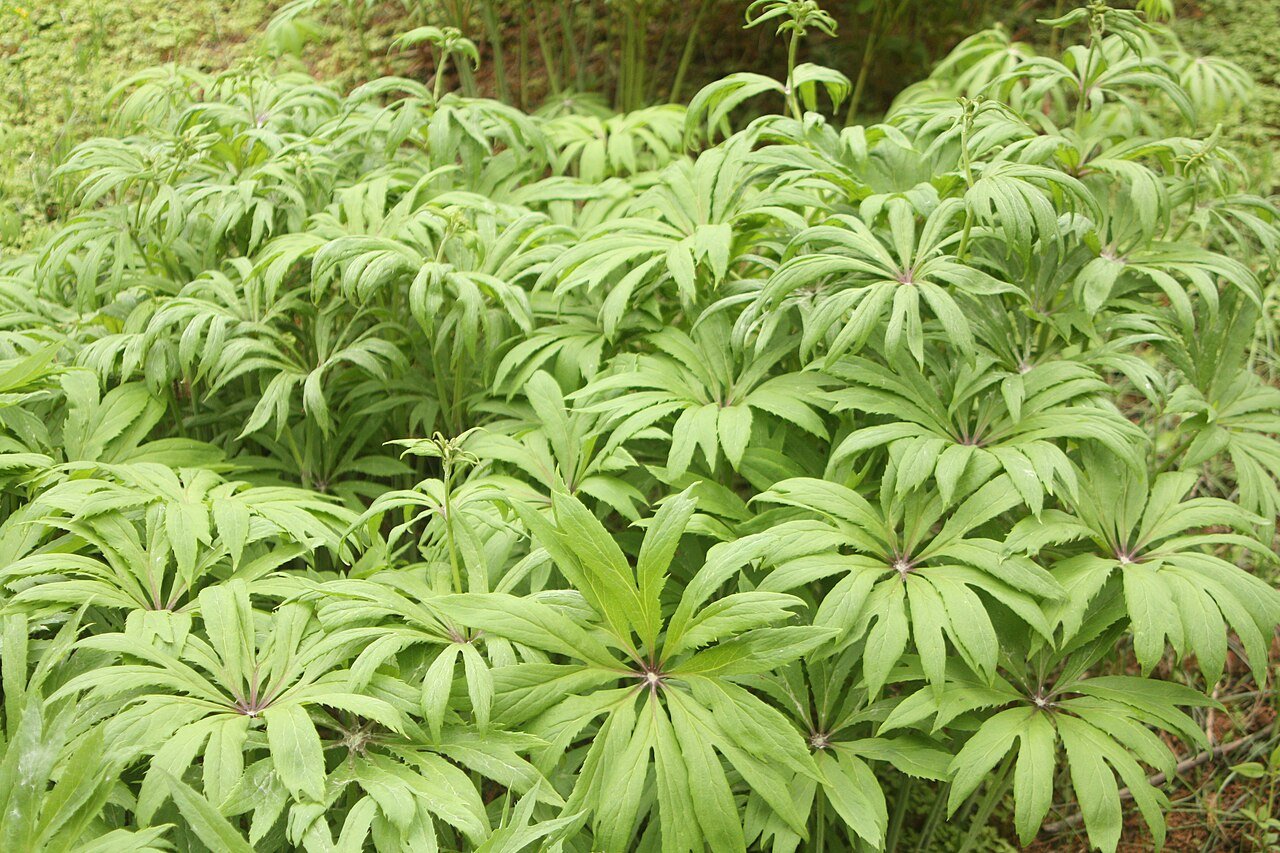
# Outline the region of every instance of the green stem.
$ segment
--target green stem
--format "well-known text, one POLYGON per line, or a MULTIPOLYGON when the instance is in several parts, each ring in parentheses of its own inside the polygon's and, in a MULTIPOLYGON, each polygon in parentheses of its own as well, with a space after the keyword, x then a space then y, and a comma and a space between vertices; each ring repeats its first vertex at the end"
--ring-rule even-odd
POLYGON ((818 853, 825 853, 826 845, 825 835, 826 827, 826 797, 820 789, 817 794, 816 813, 816 824, 814 836, 814 850, 818 853))
POLYGON ((464 592, 453 529, 453 517, 451 497, 452 487, 452 461, 446 457, 443 463, 444 475, 444 493, 446 540, 449 553, 453 586, 454 591, 460 593, 464 592))
POLYGON ((311 477, 310 473, 307 469, 304 458, 298 447, 292 431, 287 424, 284 423, 282 431, 287 440, 288 446, 298 470, 301 485, 305 488, 311 488, 311 477))
POLYGON ((361 6, 357 3, 351 10, 352 23, 356 31, 359 50, 362 60, 362 64, 366 74, 371 76, 372 68, 372 54, 367 40, 365 15, 361 6))
POLYGON ((505 103, 510 103, 510 94, 506 75, 505 58, 499 24, 492 0, 482 0, 482 15, 492 53, 495 80, 498 98, 505 103))
MULTIPOLYGON (((972 159, 969 148, 969 136, 973 121, 975 106, 972 102, 965 102, 964 113, 961 118, 960 153, 966 184, 966 191, 972 188, 975 182, 972 165, 972 159)), ((957 256, 963 260, 967 254, 974 217, 971 209, 966 206, 965 218, 961 240, 957 256)))
POLYGON ((581 48, 577 50, 578 56, 575 69, 575 90, 581 92, 587 90, 587 66, 590 62, 595 45, 596 31, 595 22, 600 16, 591 15, 586 27, 581 48))
POLYGON ((451 367, 454 374, 453 392, 450 404, 450 417, 456 434, 461 434, 464 430, 464 422, 462 401, 463 395, 463 372, 461 364, 456 364, 451 367))
POLYGON ((1192 188, 1192 193, 1189 211, 1185 220, 1173 238, 1175 242, 1181 240, 1191 225, 1196 208, 1198 204, 1199 188, 1199 181, 1193 179, 1192 188))
POLYGON ((998 802, 1002 799, 1011 781, 1014 754, 1012 753, 1004 759, 995 779, 990 782, 966 831, 965 838, 957 853, 968 853, 976 839, 978 830, 985 826, 998 802))
POLYGON ((562 61, 563 79, 567 80, 578 73, 583 60, 579 54, 573 23, 570 0, 562 0, 558 7, 561 32, 562 61))
POLYGON ((437 104, 442 96, 445 76, 448 64, 448 53, 442 50, 440 57, 437 63, 435 77, 433 84, 433 102, 437 104))
MULTIPOLYGON (((470 64, 464 61, 457 64, 457 72, 461 89, 464 95, 471 97, 476 94, 476 86, 474 72, 470 64)), ((459 31, 464 33, 468 31, 471 12, 469 5, 460 0, 452 5, 452 23, 459 31)))
POLYGON ((960 260, 964 260, 967 256, 973 222, 973 216, 971 210, 966 210, 964 223, 961 240, 957 252, 957 256, 960 260))
POLYGON ((895 853, 901 836, 915 781, 914 777, 906 776, 904 781, 898 792, 893 812, 886 837, 885 849, 886 853, 895 853))
POLYGON ((638 11, 637 19, 638 21, 633 58, 634 89, 632 95, 632 104, 631 109, 638 109, 644 105, 645 97, 645 89, 646 69, 644 56, 647 42, 648 18, 645 12, 647 7, 642 3, 638 11))
POLYGON ((710 0, 702 0, 697 14, 690 28, 672 86, 669 100, 673 103, 679 103, 684 80, 691 62, 701 25, 706 12, 710 5, 710 0))
POLYGON ((1052 329, 1048 321, 1048 308, 1040 309, 1038 307, 1039 312, 1044 315, 1036 334, 1035 347, 1034 351, 1028 354, 1028 361, 1037 356, 1042 356, 1047 353, 1052 329))
POLYGON ((799 40, 798 33, 791 31, 788 47, 788 60, 786 84, 786 97, 788 107, 798 121, 802 122, 803 118, 795 88, 794 72, 796 64, 799 40))
POLYGON ((846 114, 845 124, 849 125, 853 123, 864 92, 866 81, 869 75, 870 66, 875 55, 880 30, 883 24, 884 11, 886 2, 877 2, 861 60, 859 72, 846 114))
MULTIPOLYGON (((1057 55, 1058 51, 1060 31, 1059 27, 1053 27, 1050 36, 1050 55, 1057 55)), ((1053 15, 1052 17, 1056 19, 1062 17, 1063 0, 1055 0, 1053 15)))
POLYGON ((627 5, 625 13, 624 35, 621 55, 619 63, 619 75, 616 96, 616 108, 623 112, 635 110, 642 104, 644 83, 643 52, 647 22, 641 5, 633 1, 627 5))
MULTIPOLYGON (((671 27, 660 27, 661 36, 656 54, 646 48, 642 53, 646 56, 653 55, 652 61, 644 66, 645 73, 651 68, 659 71, 670 67, 670 55, 675 40, 673 36, 680 34, 671 27)), ((655 102, 659 95, 658 87, 660 80, 660 74, 645 74, 644 85, 641 91, 641 104, 649 104, 655 102)))
POLYGON ((1081 80, 1074 127, 1077 134, 1082 134, 1088 101, 1089 82, 1093 73, 1098 44, 1098 34, 1091 28, 1090 44, 1085 67, 1081 72, 1081 80))
POLYGON ((1183 456, 1190 446, 1190 442, 1179 439, 1161 464, 1155 468, 1152 472, 1153 477, 1166 472, 1171 469, 1176 462, 1183 456))
POLYGON ((628 79, 627 68, 630 50, 631 35, 633 28, 629 9, 624 9, 623 14, 624 18, 621 26, 622 38, 617 64, 617 74, 614 103, 615 109, 624 110, 627 83, 628 79))
POLYGON ((946 804, 950 788, 950 784, 944 784, 936 793, 936 798, 927 817, 916 846, 917 851, 931 850, 931 840, 946 811, 946 804))
POLYGON ((548 41, 538 4, 531 4, 530 12, 533 18, 536 35, 544 66, 544 72, 552 94, 557 96, 561 93, 560 76, 556 66, 557 64, 548 41))
POLYGON ((522 16, 519 24, 517 48, 518 59, 517 60, 520 89, 519 105, 522 110, 527 110, 529 102, 527 85, 529 80, 528 57, 528 44, 526 22, 522 16))
POLYGON ((475 96, 477 90, 473 68, 467 61, 458 63, 457 70, 461 90, 465 96, 471 97, 475 96))

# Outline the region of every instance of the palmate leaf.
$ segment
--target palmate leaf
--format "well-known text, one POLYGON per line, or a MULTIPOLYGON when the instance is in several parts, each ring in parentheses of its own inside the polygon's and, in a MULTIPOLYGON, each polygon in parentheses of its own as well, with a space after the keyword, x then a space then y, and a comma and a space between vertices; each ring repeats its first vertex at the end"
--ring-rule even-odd
POLYGON ((556 151, 556 168, 558 172, 575 174, 584 181, 595 183, 614 176, 627 176, 663 167, 675 159, 682 145, 685 114, 683 106, 668 104, 605 117, 572 114, 556 117, 547 123, 546 131, 556 151))
POLYGON ((1174 243, 1152 243, 1149 248, 1121 255, 1109 248, 1082 270, 1076 284, 1076 298, 1088 312, 1095 312, 1128 282, 1127 292, 1145 285, 1156 289, 1168 299, 1183 328, 1192 328, 1194 324, 1188 290, 1194 288, 1197 294, 1210 305, 1216 305, 1218 298, 1218 279, 1225 281, 1256 303, 1259 299, 1259 287, 1253 273, 1245 266, 1233 260, 1194 246, 1174 243))
MULTIPOLYGON (((776 701, 805 737, 823 775, 819 781, 798 774, 793 781, 797 800, 812 813, 818 796, 829 803, 827 833, 836 832, 840 826, 874 847, 883 844, 888 816, 885 797, 871 767, 882 761, 903 773, 922 779, 945 779, 951 755, 920 735, 877 737, 872 734, 876 722, 883 717, 884 705, 871 700, 855 670, 860 653, 852 648, 836 657, 793 663, 754 684, 776 701)), ((795 849, 803 840, 774 815, 761 826, 761 845, 771 839, 775 849, 795 849)), ((749 813, 760 803, 753 793, 748 802, 749 813)))
POLYGON ((892 199, 886 206, 887 231, 878 233, 856 216, 838 216, 795 237, 786 262, 772 275, 760 294, 761 308, 774 306, 800 287, 824 288, 824 297, 806 319, 802 350, 808 353, 834 329, 840 329, 826 349, 828 361, 863 347, 874 332, 883 333, 886 350, 893 354, 909 353, 919 362, 923 362, 925 333, 922 309, 927 308, 958 353, 970 358, 974 352, 973 333, 957 295, 990 295, 1014 291, 985 272, 962 263, 947 251, 960 237, 953 228, 962 206, 958 200, 947 200, 931 211, 918 233, 913 210, 904 199, 892 199))
POLYGON ((1102 398, 1110 389, 1097 373, 1081 364, 1059 360, 1002 375, 985 356, 973 364, 953 363, 927 375, 907 361, 884 366, 863 358, 845 358, 827 370, 845 381, 850 387, 827 392, 834 412, 849 410, 892 418, 887 424, 865 426, 850 433, 832 452, 833 463, 885 446, 897 472, 896 489, 899 496, 933 476, 943 501, 949 501, 968 467, 993 461, 1006 474, 1034 515, 1043 509, 1045 495, 1061 488, 1074 493, 1076 476, 1073 464, 1060 445, 1063 441, 1098 442, 1123 459, 1130 457, 1146 437, 1102 398))
POLYGON ((948 643, 974 670, 989 680, 994 679, 999 645, 989 606, 978 590, 1002 604, 1047 638, 1049 630, 1036 599, 1059 599, 1063 591, 1055 578, 1026 558, 1002 555, 999 543, 968 534, 1022 502, 1006 476, 996 477, 974 490, 974 481, 983 482, 975 471, 961 487, 966 496, 947 517, 941 498, 910 497, 877 507, 846 487, 817 480, 788 480, 777 484, 758 500, 793 506, 820 515, 830 528, 831 537, 813 537, 812 552, 784 561, 760 585, 761 590, 786 591, 819 578, 843 575, 822 600, 814 617, 815 624, 836 629, 842 645, 865 638, 864 667, 868 690, 875 696, 905 652, 909 640, 914 641, 926 677, 935 684, 943 682, 948 643), (931 538, 927 531, 937 525, 941 529, 931 538), (855 552, 847 555, 835 553, 837 547, 855 552))
POLYGON ((756 352, 732 348, 730 328, 719 315, 712 315, 690 335, 675 329, 664 329, 649 338, 661 355, 620 358, 610 375, 601 376, 578 393, 588 401, 583 411, 608 415, 613 426, 606 450, 627 442, 646 428, 675 416, 666 464, 670 477, 680 478, 699 455, 713 471, 721 453, 735 470, 740 466, 759 415, 769 415, 823 439, 827 428, 815 409, 823 378, 811 373, 771 374, 775 365, 788 355, 789 347, 783 342, 756 352))
POLYGON ((21 847, 53 851, 130 849, 167 850, 165 826, 148 829, 109 829, 98 820, 124 769, 121 751, 106 743, 103 729, 81 714, 73 701, 47 699, 59 682, 83 667, 73 646, 82 626, 79 613, 68 620, 51 640, 33 642, 27 637, 28 619, 19 615, 4 616, 0 647, 0 675, 4 676, 3 736, 0 740, 0 802, 5 807, 0 820, 0 836, 21 847))
MULTIPOLYGON (((817 771, 797 735, 777 712, 734 683, 733 679, 767 671, 814 649, 830 632, 801 626, 773 627, 791 616, 791 610, 776 606, 731 618, 722 608, 719 617, 692 620, 700 603, 688 597, 670 620, 664 618, 660 599, 670 563, 695 507, 687 492, 665 503, 649 525, 634 568, 613 538, 579 501, 563 494, 553 496, 553 521, 523 509, 519 515, 602 621, 608 646, 563 612, 531 599, 494 594, 451 597, 440 605, 466 625, 570 659, 568 664, 525 663, 495 670, 495 714, 505 725, 527 721, 531 731, 550 742, 540 761, 553 763, 582 731, 603 715, 566 808, 590 810, 596 841, 606 849, 622 849, 639 817, 651 762, 656 774, 658 817, 668 849, 695 849, 697 837, 718 849, 744 849, 721 762, 724 757, 796 832, 803 833, 803 816, 796 811, 778 766, 816 776, 817 771), (686 804, 691 801, 710 807, 691 821, 686 804), (619 680, 632 685, 613 689, 619 680)), ((713 562, 701 570, 713 576, 724 570, 713 562)), ((779 604, 797 600, 778 595, 779 604)))
POLYGON ((1223 454, 1229 458, 1240 490, 1240 502, 1246 508, 1265 518, 1274 518, 1280 510, 1280 444, 1275 437, 1280 431, 1280 391, 1265 385, 1255 374, 1240 370, 1234 377, 1225 377, 1212 388, 1209 399, 1194 386, 1186 385, 1175 390, 1168 403, 1169 412, 1182 414, 1187 435, 1195 435, 1187 449, 1185 464, 1191 466, 1200 465, 1223 454))
MULTIPOLYGON (((325 800, 321 803, 288 805, 288 795, 267 758, 248 767, 221 807, 221 812, 231 815, 251 814, 250 842, 256 845, 271 843, 266 834, 287 809, 290 843, 305 849, 335 845, 334 829, 339 843, 353 846, 371 844, 380 853, 403 849, 408 845, 440 845, 442 835, 446 843, 480 844, 487 834, 487 822, 478 792, 461 770, 430 751, 378 735, 360 726, 346 731, 346 739, 333 741, 327 748, 347 751, 346 760, 328 775, 325 800), (332 826, 324 817, 329 807, 347 797, 353 805, 340 811, 332 826)), ((507 784, 519 785, 510 776, 496 773, 507 784)), ((482 773, 493 770, 477 762, 482 773)), ((424 734, 415 731, 415 740, 423 740, 424 734)))
POLYGON ((1203 551, 1207 544, 1229 544, 1261 559, 1273 559, 1269 550, 1249 534, 1258 519, 1234 503, 1215 498, 1182 499, 1195 483, 1195 472, 1164 473, 1150 483, 1129 471, 1118 476, 1103 456, 1085 471, 1079 502, 1074 502, 1075 518, 1060 513, 1051 519, 1025 519, 1015 527, 1005 547, 1038 549, 1042 543, 1088 540, 1088 550, 1082 553, 1067 552, 1054 566, 1054 575, 1072 594, 1049 609, 1049 619, 1069 640, 1080 629, 1091 602, 1113 576, 1119 576, 1134 637, 1135 654, 1146 672, 1164 656, 1167 639, 1178 655, 1194 654, 1206 677, 1217 680, 1226 661, 1226 624, 1236 633, 1252 666, 1266 657, 1264 639, 1280 621, 1280 596, 1270 585, 1219 556, 1203 551), (1236 533, 1202 533, 1209 525, 1236 529, 1236 533), (1175 605, 1175 615, 1170 619, 1170 601, 1175 605))
POLYGON ((1035 165, 998 160, 981 168, 974 183, 966 192, 964 198, 966 210, 972 212, 976 222, 991 225, 998 229, 1003 237, 1025 254, 1030 253, 1036 240, 1045 243, 1061 240, 1058 218, 1076 209, 1097 216, 1097 204, 1084 185, 1077 180, 1054 169, 1035 165), (1065 200, 1055 203, 1053 195, 1061 195, 1065 200))
POLYGON ((1106 676, 1063 681, 1025 696, 1006 683, 975 701, 950 701, 947 693, 918 692, 902 703, 881 727, 881 732, 916 724, 936 714, 935 728, 960 713, 976 707, 1015 705, 988 716, 951 761, 952 784, 947 803, 952 812, 985 782, 990 785, 990 774, 1012 750, 1016 758, 1003 772, 1011 774, 1017 832, 1024 844, 1033 840, 1053 800, 1054 778, 1061 743, 1091 844, 1103 850, 1115 851, 1122 827, 1121 802, 1116 777, 1129 789, 1158 846, 1163 844, 1166 829, 1163 813, 1170 803, 1166 795, 1148 781, 1144 764, 1158 769, 1167 777, 1172 775, 1175 753, 1146 727, 1157 726, 1202 747, 1206 743, 1203 732, 1181 708, 1216 704, 1198 692, 1179 685, 1122 676, 1106 676))
POLYGON ((190 609, 198 590, 218 576, 253 580, 321 547, 341 553, 340 538, 349 521, 349 513, 312 492, 285 487, 248 487, 243 483, 225 482, 212 471, 195 468, 172 470, 154 463, 111 465, 103 473, 113 479, 80 476, 49 488, 0 528, 0 542, 10 563, 0 572, 0 581, 15 589, 12 606, 28 609, 70 610, 89 603, 112 609, 164 611, 190 609))
MULTIPOLYGON (((788 96, 788 82, 751 72, 736 72, 703 87, 690 102, 685 119, 685 142, 689 143, 704 137, 713 142, 718 133, 729 137, 731 129, 728 118, 742 104, 763 94, 774 92, 784 96, 788 96)), ((833 111, 848 97, 853 88, 849 79, 838 70, 810 63, 801 63, 795 67, 790 81, 806 110, 813 111, 818 109, 819 93, 824 91, 831 102, 833 111)), ((756 21, 766 20, 768 16, 759 16, 756 21)), ((778 9, 786 11, 783 3, 778 9)), ((818 15, 826 15, 819 8, 818 15)))
POLYGON ((573 494, 587 494, 608 505, 620 514, 633 520, 639 517, 637 505, 644 503, 644 496, 623 476, 637 465, 635 459, 622 445, 626 436, 606 432, 607 416, 585 411, 570 411, 559 384, 546 372, 536 371, 524 385, 523 393, 532 412, 492 425, 472 443, 478 455, 506 462, 519 469, 528 480, 547 493, 560 489, 573 494))
POLYGON ((972 98, 983 93, 993 81, 1003 78, 1029 56, 1034 55, 1033 47, 1024 43, 1013 41, 1005 28, 993 27, 976 33, 963 39, 931 71, 929 77, 904 89, 896 98, 894 104, 895 112, 916 102, 923 102, 937 95, 964 96, 972 98))
POLYGON ((483 732, 489 728, 493 688, 489 664, 476 649, 471 640, 434 601, 441 593, 429 584, 394 572, 379 572, 367 580, 350 579, 328 582, 310 593, 319 603, 318 617, 335 641, 364 646, 350 667, 350 688, 363 691, 379 671, 407 652, 424 646, 441 648, 421 677, 419 709, 434 737, 440 738, 446 715, 451 709, 450 697, 454 688, 455 671, 461 662, 474 721, 483 732))
POLYGON ((802 227, 805 219, 793 209, 797 199, 788 193, 763 190, 754 184, 761 167, 751 155, 751 138, 748 134, 703 153, 693 163, 677 160, 661 171, 652 187, 631 201, 621 222, 626 231, 619 232, 617 217, 592 229, 546 268, 541 280, 545 284, 555 283, 555 293, 561 297, 583 290, 599 304, 599 321, 609 340, 617 337, 621 324, 633 308, 656 309, 655 297, 673 298, 685 307, 706 302, 708 293, 727 290, 738 267, 760 263, 757 244, 772 240, 777 233, 802 227))
MULTIPOLYGON (((154 641, 127 634, 102 634, 82 641, 83 646, 142 661, 137 664, 120 662, 78 675, 54 695, 72 695, 81 689, 108 700, 123 695, 132 701, 106 725, 108 733, 130 732, 153 715, 161 722, 131 748, 153 756, 139 796, 138 813, 149 817, 164 799, 163 772, 180 773, 202 752, 207 756, 227 737, 233 737, 232 752, 237 761, 250 727, 265 719, 268 746, 281 781, 297 801, 316 801, 324 795, 323 767, 318 736, 307 715, 307 707, 320 705, 357 712, 395 731, 404 729, 402 711, 384 699, 349 694, 335 667, 352 652, 341 642, 318 642, 308 607, 287 604, 272 615, 271 630, 259 640, 254 627, 255 616, 245 583, 232 580, 223 586, 206 588, 199 596, 207 640, 189 635, 173 653, 154 641)), ((227 781, 215 773, 206 776, 207 794, 226 790, 227 781)))
POLYGON ((736 72, 701 89, 690 102, 685 123, 685 136, 687 141, 703 133, 713 141, 716 133, 728 134, 727 118, 732 111, 747 100, 768 92, 785 93, 785 85, 772 78, 754 72, 736 72))

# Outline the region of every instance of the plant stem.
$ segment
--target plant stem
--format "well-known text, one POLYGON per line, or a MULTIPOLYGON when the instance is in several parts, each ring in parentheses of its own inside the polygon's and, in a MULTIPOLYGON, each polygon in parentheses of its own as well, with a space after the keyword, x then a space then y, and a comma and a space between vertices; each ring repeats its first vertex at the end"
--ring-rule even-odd
POLYGON ((595 45, 596 29, 595 24, 596 16, 591 16, 586 27, 581 48, 577 50, 577 59, 574 70, 575 76, 575 89, 581 92, 587 89, 586 77, 587 67, 590 62, 595 45))
POLYGON ((846 114, 845 121, 846 126, 852 124, 856 116, 869 74, 869 69, 875 54, 887 0, 877 0, 863 52, 858 75, 846 114))
POLYGON ((973 222, 973 216, 971 211, 966 209, 965 217, 960 244, 957 251, 957 257, 962 260, 966 258, 970 239, 973 222))
POLYGON ((623 12, 624 18, 622 26, 622 42, 617 63, 618 71, 615 93, 615 107, 619 110, 625 110, 625 101, 629 79, 628 67, 630 58, 630 48, 634 26, 631 19, 630 8, 626 7, 623 12))
MULTIPOLYGON (((969 137, 973 122, 976 105, 972 102, 966 101, 961 119, 960 148, 960 156, 964 172, 966 187, 966 191, 972 188, 975 182, 972 165, 972 158, 969 148, 969 137)), ((961 240, 957 256, 961 259, 966 258, 974 217, 971 209, 966 204, 965 218, 961 240)))
MULTIPOLYGON (((670 55, 673 45, 673 27, 660 27, 661 36, 656 54, 646 49, 642 50, 642 55, 646 56, 653 55, 653 62, 645 64, 645 71, 650 67, 659 71, 670 67, 670 55)), ((645 73, 645 84, 641 91, 641 104, 653 103, 658 97, 659 74, 650 75, 645 73)))
MULTIPOLYGON (((573 24, 570 0, 563 0, 558 6, 561 31, 561 36, 563 79, 568 80, 571 76, 578 75, 582 60, 579 54, 573 24)), ((582 85, 580 76, 574 76, 578 86, 582 85)))
POLYGON ((454 591, 460 593, 464 592, 453 529, 453 517, 451 497, 452 487, 452 460, 446 456, 443 462, 446 540, 449 553, 453 586, 454 591))
POLYGON ((1191 225, 1193 221, 1194 214, 1199 203, 1199 181, 1193 178, 1192 189, 1192 195, 1190 201, 1190 207, 1186 217, 1183 223, 1173 238, 1174 242, 1181 240, 1191 225))
POLYGON ((645 105, 645 96, 646 64, 644 59, 647 42, 648 24, 647 3, 642 0, 638 13, 639 24, 636 35, 635 58, 635 84, 632 109, 637 109, 645 105))
MULTIPOLYGON (((1049 49, 1051 55, 1057 55, 1058 51, 1060 30, 1058 27, 1052 27, 1050 35, 1050 42, 1049 49)), ((1056 19, 1062 16, 1063 0, 1055 0, 1053 13, 1052 17, 1056 19)))
POLYGON ((357 4, 349 9, 353 26, 355 30, 363 68, 367 75, 372 76, 372 54, 367 40, 366 29, 367 29, 365 15, 362 5, 357 4))
POLYGON ((816 796, 816 814, 815 816, 816 824, 814 836, 814 848, 817 853, 825 853, 826 847, 826 841, 825 837, 826 827, 826 798, 824 793, 820 789, 816 796))
POLYGON ((690 28, 672 85, 669 100, 673 103, 680 103, 680 96, 686 74, 690 65, 702 22, 710 4, 710 0, 703 0, 690 28))
POLYGON ((795 70, 799 39, 798 34, 793 30, 790 35, 788 47, 788 60, 786 84, 786 93, 787 105, 797 120, 802 122, 803 118, 795 88, 795 70))
POLYGON ((518 78, 520 82, 520 88, 519 105, 522 110, 527 110, 529 103, 527 85, 529 79, 527 33, 525 20, 521 17, 518 33, 517 52, 518 78))
POLYGON ((1099 35, 1091 25, 1090 43, 1085 66, 1081 71, 1081 79, 1074 128, 1078 135, 1082 132, 1086 114, 1086 108, 1088 101, 1089 82, 1093 73, 1099 38, 1099 35))
POLYGON ((435 77, 433 83, 433 103, 438 103, 443 94, 444 76, 447 69, 448 61, 448 53, 442 49, 436 67, 435 77))
MULTIPOLYGON (((471 66, 467 61, 457 63, 457 72, 461 90, 465 96, 474 96, 476 92, 475 77, 471 66)), ((452 4, 452 14, 453 24, 460 32, 467 33, 470 16, 470 6, 459 0, 452 4)))
POLYGON ((482 0, 482 16, 492 52, 496 89, 499 100, 510 103, 510 94, 506 75, 505 58, 498 19, 493 4, 493 0, 482 0))
POLYGON ((887 833, 885 847, 886 853, 895 853, 901 835, 915 782, 915 777, 907 776, 899 789, 887 833))
POLYGON ((531 8, 531 14, 533 18, 536 35, 544 66, 544 71, 552 95, 559 95, 561 91, 560 76, 556 67, 557 62, 552 53, 543 22, 541 13, 538 9, 538 4, 534 3, 531 8))
POLYGON ((967 827, 964 840, 957 853, 968 853, 976 839, 978 830, 986 825, 995 806, 1003 797, 1011 781, 1014 754, 1010 753, 1004 760, 995 778, 989 783, 978 806, 977 811, 967 827))
POLYGON ((946 784, 938 791, 934 802, 923 826, 916 846, 916 850, 931 850, 930 844, 937 827, 946 811, 946 804, 950 788, 950 784, 946 784))

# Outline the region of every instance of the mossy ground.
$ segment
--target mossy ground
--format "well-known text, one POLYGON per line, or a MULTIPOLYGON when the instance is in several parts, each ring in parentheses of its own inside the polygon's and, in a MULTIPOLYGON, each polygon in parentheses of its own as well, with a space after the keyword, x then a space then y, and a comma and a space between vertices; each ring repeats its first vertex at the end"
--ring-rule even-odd
POLYGON ((1240 150, 1251 152, 1255 159, 1254 165, 1273 189, 1280 188, 1280 157, 1275 153, 1280 140, 1280 3, 1254 0, 1196 0, 1180 8, 1176 31, 1192 52, 1204 55, 1216 55, 1236 62, 1248 71, 1257 85, 1256 99, 1246 112, 1241 123, 1230 130, 1241 143, 1240 150))
POLYGON ((143 68, 170 61, 212 69, 224 68, 243 56, 272 12, 268 0, 0 0, 0 245, 30 241, 44 223, 57 216, 56 202, 50 186, 50 171, 61 155, 102 126, 111 116, 105 95, 118 81, 143 68))

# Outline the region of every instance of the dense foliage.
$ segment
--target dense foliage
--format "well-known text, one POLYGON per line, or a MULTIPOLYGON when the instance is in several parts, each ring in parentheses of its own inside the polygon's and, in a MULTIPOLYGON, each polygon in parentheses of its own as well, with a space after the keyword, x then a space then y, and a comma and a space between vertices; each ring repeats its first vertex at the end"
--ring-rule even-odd
MULTIPOLYGON (((1169 799, 1147 774, 1171 771, 1177 742, 1206 745, 1198 718, 1231 657, 1246 660, 1263 688, 1280 597, 1266 578, 1280 499, 1280 392, 1260 376, 1274 322, 1262 283, 1279 240, 1274 206, 1249 192, 1243 167, 1204 121, 1249 89, 1234 65, 1190 57, 1136 14, 1096 3, 1049 23, 1080 43, 1045 56, 995 30, 974 35, 877 125, 843 127, 822 116, 853 89, 840 71, 799 62, 805 36, 832 24, 812 0, 759 0, 748 22, 780 34, 791 58, 785 80, 741 72, 701 90, 689 104, 622 113, 534 115, 403 78, 379 78, 343 96, 309 78, 250 64, 218 76, 167 66, 119 86, 117 133, 78 146, 58 171, 76 185, 74 215, 34 252, 0 263, 0 500, 1 838, 13 850, 818 850, 971 845, 1010 790, 1017 837, 1030 842, 1057 801, 1073 800, 1094 847, 1117 848, 1127 793, 1158 845, 1169 799), (936 805, 925 815, 906 814, 922 788, 936 805), (736 127, 745 102, 773 113, 736 127)), ((475 47, 456 31, 423 25, 398 42, 452 63, 469 63, 475 47)))
MULTIPOLYGON (((574 111, 604 117, 613 108, 686 100, 700 85, 743 66, 772 73, 785 66, 785 51, 765 30, 740 30, 743 3, 735 0, 487 0, 7 0, 0 0, 0 247, 32 244, 62 216, 66 182, 49 174, 76 144, 104 132, 112 109, 106 95, 121 78, 166 61, 205 71, 221 71, 248 57, 267 56, 277 68, 303 69, 343 90, 381 75, 421 77, 433 72, 429 50, 391 50, 395 36, 418 25, 455 26, 473 37, 483 64, 477 69, 466 62, 450 67, 450 83, 466 96, 486 95, 530 109, 556 110, 558 101, 572 100, 574 111)), ((849 105, 879 115, 905 83, 919 79, 953 45, 990 18, 991 0, 859 0, 834 5, 844 36, 807 45, 829 65, 858 69, 849 105)))

